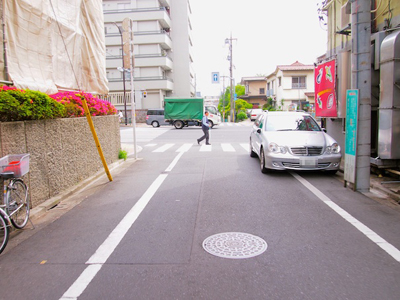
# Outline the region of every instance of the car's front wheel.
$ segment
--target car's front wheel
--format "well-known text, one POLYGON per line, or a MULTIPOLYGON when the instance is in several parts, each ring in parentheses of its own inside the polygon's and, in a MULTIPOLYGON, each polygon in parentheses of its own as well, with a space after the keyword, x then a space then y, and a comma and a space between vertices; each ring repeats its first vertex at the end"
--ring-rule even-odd
POLYGON ((265 167, 265 156, 263 148, 261 148, 260 151, 260 163, 261 171, 264 175, 265 174, 270 172, 270 170, 265 167))

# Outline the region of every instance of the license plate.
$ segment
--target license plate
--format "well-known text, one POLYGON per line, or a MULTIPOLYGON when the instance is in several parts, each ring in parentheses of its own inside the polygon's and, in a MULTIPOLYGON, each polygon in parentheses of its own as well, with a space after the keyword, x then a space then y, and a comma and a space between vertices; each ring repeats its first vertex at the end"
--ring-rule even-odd
POLYGON ((300 158, 300 165, 303 167, 316 167, 318 163, 318 160, 316 158, 312 158, 306 157, 308 158, 300 158))

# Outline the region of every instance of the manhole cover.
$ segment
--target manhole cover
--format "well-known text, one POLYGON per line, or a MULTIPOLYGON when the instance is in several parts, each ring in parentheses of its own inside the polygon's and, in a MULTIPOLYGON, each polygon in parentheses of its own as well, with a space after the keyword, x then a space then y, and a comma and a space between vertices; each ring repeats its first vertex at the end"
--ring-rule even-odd
POLYGON ((227 233, 222 233, 213 235, 207 238, 203 242, 203 248, 209 253, 213 255, 225 258, 238 259, 253 257, 262 254, 267 248, 267 244, 264 240, 259 237, 247 233, 231 232, 227 233))

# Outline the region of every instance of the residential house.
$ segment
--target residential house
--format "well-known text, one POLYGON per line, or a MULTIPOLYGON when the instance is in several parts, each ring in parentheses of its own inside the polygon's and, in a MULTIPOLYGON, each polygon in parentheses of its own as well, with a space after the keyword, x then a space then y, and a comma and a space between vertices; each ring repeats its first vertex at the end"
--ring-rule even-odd
POLYGON ((136 107, 140 109, 159 108, 163 106, 163 99, 170 96, 183 97, 193 97, 195 93, 194 82, 194 72, 192 66, 192 45, 190 16, 191 12, 189 0, 104 0, 103 4, 106 39, 106 49, 107 55, 106 65, 110 91, 107 98, 119 109, 123 108, 124 87, 127 92, 125 95, 130 109, 130 72, 125 72, 125 83, 122 71, 123 52, 119 28, 125 18, 130 18, 133 22, 134 42, 134 83, 136 107))
POLYGON ((273 73, 272 73, 266 77, 266 86, 267 90, 266 95, 274 100, 276 109, 285 110, 293 109, 298 111, 299 109, 312 112, 314 107, 314 65, 305 65, 297 61, 290 65, 278 65, 273 73))
POLYGON ((257 76, 255 77, 243 77, 241 80, 241 84, 245 86, 245 95, 240 96, 241 99, 245 100, 249 103, 253 105, 253 108, 261 108, 267 103, 266 86, 266 76, 257 76))

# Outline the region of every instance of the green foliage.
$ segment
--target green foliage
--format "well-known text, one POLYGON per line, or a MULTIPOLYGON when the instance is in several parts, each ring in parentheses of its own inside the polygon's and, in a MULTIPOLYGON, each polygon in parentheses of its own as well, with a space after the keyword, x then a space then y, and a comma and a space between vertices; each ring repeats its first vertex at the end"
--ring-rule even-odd
POLYGON ((276 111, 276 109, 274 105, 273 100, 270 96, 268 99, 267 97, 267 103, 263 105, 262 109, 265 110, 272 111, 276 111))
POLYGON ((45 94, 37 91, 26 90, 22 90, 11 87, 2 86, 0 89, 0 121, 5 122, 15 121, 32 120, 49 119, 63 117, 65 112, 65 108, 45 94))
POLYGON ((49 119, 71 117, 80 117, 84 116, 84 110, 82 106, 82 99, 86 100, 91 116, 106 115, 114 115, 118 112, 113 105, 106 101, 97 98, 90 94, 82 92, 62 92, 50 96, 39 91, 25 90, 18 89, 14 87, 0 86, 0 122, 49 119))
POLYGON ((237 114, 237 119, 238 121, 242 121, 246 119, 247 119, 247 114, 245 112, 241 112, 237 114))
POLYGON ((126 160, 128 156, 128 155, 127 151, 121 149, 119 150, 119 154, 118 158, 121 159, 122 159, 126 160))
MULTIPOLYGON (((231 105, 230 107, 230 87, 227 87, 224 94, 220 96, 220 100, 218 105, 218 109, 222 116, 224 112, 226 116, 230 114, 231 105)), ((253 108, 251 107, 253 106, 246 101, 241 99, 237 99, 235 106, 235 109, 236 113, 241 112, 239 111, 244 111, 248 108, 253 108), (239 109, 238 106, 238 102, 239 104, 239 109)), ((237 98, 240 98, 240 96, 245 95, 245 86, 241 85, 236 85, 235 88, 235 92, 237 96, 237 98)))

